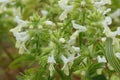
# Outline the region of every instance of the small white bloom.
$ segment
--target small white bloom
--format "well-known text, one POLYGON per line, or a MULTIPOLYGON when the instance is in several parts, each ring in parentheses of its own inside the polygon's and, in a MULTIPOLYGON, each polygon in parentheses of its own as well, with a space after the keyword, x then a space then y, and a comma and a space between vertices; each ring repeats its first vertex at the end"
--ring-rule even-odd
POLYGON ((101 0, 101 3, 104 5, 108 4, 111 5, 112 4, 111 0, 101 0))
POLYGON ((109 8, 103 12, 103 16, 104 15, 111 11, 111 8, 109 8))
POLYGON ((87 63, 87 59, 88 61, 87 57, 82 60, 84 61, 82 62, 87 63))
POLYGON ((117 27, 117 34, 120 35, 120 27, 117 27))
POLYGON ((77 38, 80 32, 81 31, 77 30, 70 36, 70 40, 67 42, 70 44, 74 44, 76 42, 76 38, 77 38))
POLYGON ((93 49, 94 47, 92 43, 89 47, 88 45, 88 48, 91 55, 93 53, 93 49))
POLYGON ((50 72, 50 76, 54 75, 53 74, 54 69, 54 65, 56 62, 54 58, 54 55, 52 55, 48 57, 48 63, 50 64, 49 68, 50 72))
POLYGON ((49 13, 48 12, 47 10, 41 10, 42 15, 45 16, 49 13))
POLYGON ((67 42, 70 44, 74 44, 76 42, 76 38, 77 38, 80 32, 85 32, 87 30, 86 27, 80 25, 75 23, 75 20, 72 20, 73 28, 76 29, 78 29, 70 36, 70 40, 67 42))
POLYGON ((119 48, 119 42, 118 38, 115 37, 118 35, 120 35, 120 28, 118 27, 116 31, 111 31, 108 25, 112 24, 111 23, 111 21, 110 17, 108 17, 104 20, 106 21, 103 21, 103 25, 104 29, 103 34, 104 32, 107 37, 111 37, 113 39, 113 43, 111 43, 117 47, 115 48, 119 48))
POLYGON ((26 42, 28 40, 29 40, 30 37, 28 33, 26 32, 18 32, 20 33, 15 33, 14 35, 16 38, 16 40, 26 42))
POLYGON ((107 5, 105 4, 111 5, 111 0, 102 0, 99 2, 95 2, 93 3, 97 6, 102 6, 107 5))
POLYGON ((118 51, 116 54, 115 52, 115 56, 119 59, 120 59, 120 53, 118 51))
POLYGON ((21 31, 22 27, 14 27, 16 28, 10 29, 10 33, 11 32, 15 35, 14 33, 18 33, 17 32, 21 31))
POLYGON ((105 22, 109 25, 113 24, 112 23, 112 21, 111 17, 107 16, 106 18, 105 16, 105 22))
POLYGON ((100 41, 105 42, 106 41, 106 37, 104 37, 100 39, 102 40, 100 41))
POLYGON ((59 40, 61 43, 65 43, 65 39, 64 38, 60 38, 59 40))
POLYGON ((120 17, 120 9, 118 9, 111 14, 110 15, 111 17, 115 19, 119 17, 120 17))
POLYGON ((0 0, 0 3, 8 3, 10 1, 8 0, 0 0))
POLYGON ((85 1, 81 1, 81 6, 85 6, 86 4, 86 2, 85 1))
POLYGON ((49 21, 45 21, 45 23, 46 25, 55 26, 55 22, 54 24, 53 22, 48 20, 49 21))
POLYGON ((81 32, 85 32, 87 30, 86 27, 83 26, 75 23, 75 20, 72 20, 72 22, 73 28, 79 30, 81 32))
POLYGON ((97 58, 99 63, 100 62, 106 63, 107 62, 104 56, 102 57, 98 56, 97 58))
POLYGON ((80 51, 80 47, 78 47, 72 46, 72 47, 78 54, 80 51))
POLYGON ((16 41, 16 43, 15 47, 18 48, 19 48, 19 54, 22 54, 26 51, 28 51, 25 45, 25 42, 16 41))
POLYGON ((69 75, 69 68, 70 70, 72 66, 75 59, 79 57, 79 56, 78 54, 75 58, 75 54, 69 54, 67 59, 64 55, 61 56, 62 62, 63 60, 64 66, 63 65, 62 69, 66 75, 69 75))
POLYGON ((59 20, 65 20, 63 19, 67 18, 67 14, 73 9, 73 5, 67 5, 69 0, 61 0, 59 1, 58 2, 58 3, 60 7, 60 8, 64 10, 62 14, 59 16, 59 20))
POLYGON ((103 34, 104 32, 106 36, 109 37, 114 38, 117 34, 117 32, 116 31, 112 32, 109 27, 108 24, 109 26, 112 22, 112 21, 111 17, 105 17, 105 21, 103 21, 103 24, 102 22, 104 29, 103 34))
POLYGON ((26 42, 30 37, 28 34, 28 32, 19 32, 21 29, 21 27, 16 27, 10 30, 10 32, 12 32, 14 36, 15 36, 17 41, 19 41, 26 42))
POLYGON ((22 16, 21 13, 21 8, 19 7, 17 8, 12 8, 12 12, 14 17, 15 15, 14 21, 17 22, 15 20, 16 16, 21 17, 22 16))
POLYGON ((19 32, 21 31, 21 27, 17 26, 19 27, 16 27, 10 30, 10 32, 12 32, 17 41, 16 42, 16 48, 19 48, 19 53, 21 54, 25 52, 26 50, 27 52, 27 50, 25 46, 26 41, 30 39, 30 37, 28 33, 29 32, 19 32))
POLYGON ((63 71, 64 69, 64 73, 67 75, 69 75, 69 68, 68 64, 69 60, 64 56, 62 54, 61 58, 64 63, 64 65, 62 69, 63 71))
POLYGON ((18 16, 16 16, 14 20, 14 21, 18 23, 18 25, 25 26, 27 23, 28 22, 23 20, 18 16))

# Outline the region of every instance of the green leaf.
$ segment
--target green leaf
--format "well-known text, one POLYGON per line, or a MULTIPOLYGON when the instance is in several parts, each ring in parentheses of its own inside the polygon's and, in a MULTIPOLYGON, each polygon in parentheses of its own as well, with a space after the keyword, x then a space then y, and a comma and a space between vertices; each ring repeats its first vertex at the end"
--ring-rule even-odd
POLYGON ((97 75, 99 76, 95 76, 92 80, 107 80, 105 76, 103 75, 97 75))
POLYGON ((92 78, 96 76, 96 70, 100 68, 103 68, 104 64, 105 63, 93 63, 95 64, 91 64, 88 68, 86 73, 86 77, 91 80, 92 78))
POLYGON ((115 56, 113 52, 113 48, 112 43, 113 42, 112 38, 109 38, 108 36, 106 43, 106 47, 105 51, 106 49, 105 56, 106 58, 110 64, 115 70, 116 71, 119 73, 120 73, 120 62, 115 56))
POLYGON ((17 68, 22 67, 26 65, 26 63, 34 61, 35 59, 33 56, 29 55, 23 55, 13 61, 9 66, 9 67, 13 69, 13 68, 17 68))

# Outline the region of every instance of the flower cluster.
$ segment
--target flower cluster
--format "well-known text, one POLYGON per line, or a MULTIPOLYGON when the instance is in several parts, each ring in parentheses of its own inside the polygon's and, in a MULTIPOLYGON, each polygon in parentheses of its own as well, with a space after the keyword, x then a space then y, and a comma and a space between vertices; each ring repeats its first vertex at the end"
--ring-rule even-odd
MULTIPOLYGON (((41 65, 43 66, 49 70, 49 73, 50 77, 54 76, 54 73, 58 73, 56 72, 61 71, 67 76, 71 76, 73 73, 74 75, 77 73, 82 75, 83 74, 79 71, 86 71, 84 75, 88 75, 88 73, 85 69, 91 69, 91 65, 98 63, 106 63, 108 62, 105 55, 104 54, 104 45, 106 41, 107 38, 109 37, 113 39, 112 45, 116 48, 116 52, 118 52, 114 55, 119 59, 120 57, 119 48, 119 41, 120 41, 118 37, 116 37, 120 35, 120 27, 117 27, 116 31, 112 31, 111 28, 112 23, 112 19, 116 19, 114 15, 120 16, 119 13, 120 11, 118 10, 113 13, 109 16, 110 11, 112 10, 105 5, 110 5, 112 4, 111 0, 61 0, 57 1, 53 0, 47 0, 50 4, 46 3, 42 8, 38 13, 35 13, 25 20, 22 19, 22 13, 17 15, 14 20, 17 24, 18 25, 14 28, 10 30, 13 34, 16 39, 16 48, 20 49, 19 50, 19 53, 24 55, 25 54, 34 56, 37 61, 41 64, 43 63, 46 65, 41 65), (102 45, 103 48, 99 47, 102 45), (53 5, 51 5, 52 2, 53 5)), ((45 73, 46 72, 48 70, 44 69, 45 73)), ((43 74, 46 75, 48 74, 43 74)))

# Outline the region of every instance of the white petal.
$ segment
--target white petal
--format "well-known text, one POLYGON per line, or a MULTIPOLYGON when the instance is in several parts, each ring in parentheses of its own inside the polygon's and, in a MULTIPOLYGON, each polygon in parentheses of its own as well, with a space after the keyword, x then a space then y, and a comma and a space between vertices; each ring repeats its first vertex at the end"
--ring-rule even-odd
POLYGON ((72 47, 78 54, 80 51, 80 47, 78 47, 72 46, 72 47))
POLYGON ((113 18, 116 18, 120 16, 120 8, 118 9, 111 14, 109 15, 113 18))
POLYGON ((30 37, 27 32, 18 32, 20 33, 15 33, 14 35, 16 38, 16 40, 26 42, 28 40, 29 40, 30 37))
POLYGON ((56 24, 51 21, 48 20, 46 21, 45 22, 46 25, 55 26, 55 25, 56 24))
POLYGON ((8 0, 0 0, 0 3, 8 3, 10 1, 8 0))
POLYGON ((62 54, 61 58, 64 63, 64 64, 68 63, 68 59, 63 55, 62 54))
POLYGON ((107 16, 106 18, 105 16, 105 20, 108 25, 109 25, 113 22, 112 21, 111 17, 107 16))
POLYGON ((111 8, 109 8, 103 12, 103 16, 104 15, 111 11, 111 8))
POLYGON ((67 18, 67 12, 65 10, 64 13, 63 11, 59 17, 59 20, 65 20, 63 19, 67 18))
POLYGON ((100 39, 102 40, 100 41, 105 42, 106 41, 106 37, 104 37, 100 39))
POLYGON ((55 58, 54 60, 54 55, 52 55, 48 57, 48 63, 56 63, 55 58))
POLYGON ((120 59, 120 53, 118 51, 116 54, 115 52, 115 56, 119 59, 120 59))
POLYGON ((68 65, 64 65, 64 67, 62 69, 66 75, 69 75, 69 69, 68 65))
POLYGON ((75 23, 75 20, 72 20, 73 28, 75 29, 79 29, 81 33, 82 32, 85 32, 87 30, 86 27, 83 26, 75 23))
POLYGON ((53 74, 54 69, 55 71, 54 67, 54 64, 50 64, 49 68, 50 74, 51 77, 53 74))
POLYGON ((106 63, 107 62, 104 56, 102 57, 98 56, 98 58, 97 56, 98 62, 102 62, 106 63))
POLYGON ((23 25, 23 26, 27 24, 27 21, 23 21, 19 16, 16 16, 14 20, 15 20, 15 23, 16 21, 19 25, 23 25))
POLYGON ((117 34, 120 35, 120 27, 118 27, 117 30, 117 34))
POLYGON ((65 43, 65 39, 63 38, 61 38, 60 37, 59 42, 64 43, 65 43))
POLYGON ((42 15, 45 16, 49 13, 48 12, 47 10, 41 10, 42 15))

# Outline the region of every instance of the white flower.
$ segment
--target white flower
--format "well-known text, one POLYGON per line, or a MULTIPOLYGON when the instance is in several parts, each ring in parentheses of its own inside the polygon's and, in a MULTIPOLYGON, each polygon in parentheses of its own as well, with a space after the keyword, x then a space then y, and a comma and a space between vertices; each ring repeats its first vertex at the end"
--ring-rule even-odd
POLYGON ((117 27, 117 32, 116 30, 118 36, 119 34, 120 36, 120 27, 117 27))
POLYGON ((63 38, 61 38, 60 37, 59 42, 64 43, 65 43, 65 39, 63 38))
POLYGON ((116 48, 119 48, 119 39, 115 37, 118 35, 120 35, 120 27, 118 27, 116 31, 111 31, 108 25, 109 25, 113 22, 112 21, 110 17, 106 17, 105 20, 104 22, 103 20, 103 25, 104 29, 103 34, 104 32, 106 36, 109 37, 113 39, 113 43, 111 44, 116 45, 116 48))
POLYGON ((75 52, 79 53, 80 51, 80 47, 78 47, 72 46, 72 47, 75 51, 75 52))
POLYGON ((5 10, 6 12, 8 8, 7 8, 6 4, 10 2, 9 0, 0 0, 0 13, 4 13, 5 10))
POLYGON ((73 44, 76 42, 76 38, 77 38, 80 32, 81 31, 77 30, 70 36, 70 40, 67 42, 72 45, 73 44))
POLYGON ((93 3, 97 6, 103 6, 107 4, 111 5, 111 0, 102 0, 99 2, 98 2, 93 3))
POLYGON ((84 6, 86 5, 86 2, 85 1, 81 1, 81 6, 85 7, 84 6))
POLYGON ((18 32, 20 33, 16 33, 13 35, 17 38, 15 39, 19 41, 26 42, 28 40, 29 40, 30 37, 27 32, 18 32))
POLYGON ((100 62, 106 63, 107 62, 104 56, 102 57, 98 56, 97 58, 99 63, 100 62))
POLYGON ((103 42, 107 41, 106 40, 106 37, 102 37, 101 40, 103 42))
POLYGON ((14 21, 18 23, 18 25, 25 26, 27 23, 27 21, 22 20, 19 16, 15 16, 15 17, 14 21))
POLYGON ((117 22, 119 22, 120 13, 120 9, 118 9, 111 14, 109 15, 117 22))
POLYGON ((107 16, 106 18, 105 16, 105 21, 107 25, 111 25, 112 24, 112 20, 111 17, 107 16))
POLYGON ((56 62, 54 58, 54 55, 52 55, 48 57, 48 63, 50 64, 49 68, 50 72, 50 76, 54 75, 53 74, 54 69, 54 65, 56 62))
POLYGON ((111 0, 101 0, 101 4, 104 5, 108 4, 111 5, 112 4, 111 0))
POLYGON ((48 20, 46 21, 45 22, 46 25, 55 26, 55 25, 56 24, 51 21, 48 20))
POLYGON ((75 23, 75 20, 72 20, 72 22, 73 28, 79 30, 81 32, 85 32, 87 30, 86 27, 75 23))
POLYGON ((10 1, 8 0, 0 0, 0 3, 8 3, 10 1))
POLYGON ((74 20, 72 20, 73 28, 76 29, 78 29, 70 36, 70 40, 67 42, 70 44, 74 44, 76 42, 76 38, 77 38, 80 32, 85 32, 87 30, 86 27, 82 26, 78 24, 76 24, 74 20))
POLYGON ((65 20, 63 19, 67 18, 67 14, 73 9, 73 5, 67 5, 69 0, 62 0, 58 1, 58 4, 62 10, 64 10, 62 14, 59 16, 59 20, 65 20))
POLYGON ((103 16, 104 15, 111 11, 111 8, 109 8, 103 12, 103 16))
POLYGON ((28 41, 30 38, 30 36, 27 31, 21 32, 22 28, 27 24, 27 22, 22 20, 17 16, 16 15, 15 20, 18 24, 18 26, 12 29, 10 29, 10 33, 11 31, 16 39, 16 48, 19 48, 19 53, 21 54, 25 52, 26 51, 28 51, 25 45, 26 41, 28 41))
POLYGON ((79 57, 81 55, 77 55, 75 58, 75 54, 69 54, 67 59, 64 55, 61 56, 62 62, 63 60, 64 66, 63 65, 62 69, 66 75, 69 75, 69 68, 70 70, 72 66, 75 59, 79 57))
POLYGON ((22 28, 23 27, 16 27, 12 29, 10 29, 10 33, 11 32, 15 35, 14 33, 20 32, 22 28))
POLYGON ((16 48, 19 48, 19 52, 21 54, 28 50, 26 49, 25 44, 27 40, 29 40, 30 38, 29 34, 27 32, 17 32, 16 27, 15 30, 14 29, 11 30, 11 32, 13 32, 13 34, 15 37, 17 41, 16 41, 16 48), (16 30, 16 31, 15 30, 16 30))
POLYGON ((18 42, 19 41, 26 42, 30 37, 28 34, 28 32, 20 32, 21 28, 22 27, 16 27, 10 30, 10 32, 12 32, 18 42))
POLYGON ((47 10, 41 10, 42 15, 45 16, 49 13, 48 12, 47 10))
POLYGON ((116 54, 115 52, 115 56, 119 59, 120 59, 120 53, 118 51, 116 54))
POLYGON ((26 51, 28 51, 25 45, 25 42, 16 41, 16 43, 15 47, 18 48, 19 48, 19 54, 22 54, 26 51))
POLYGON ((112 32, 109 27, 108 24, 109 26, 112 22, 112 21, 111 17, 105 17, 105 19, 102 24, 103 24, 104 29, 103 34, 104 32, 106 36, 109 37, 114 38, 117 34, 117 32, 116 31, 112 32))

